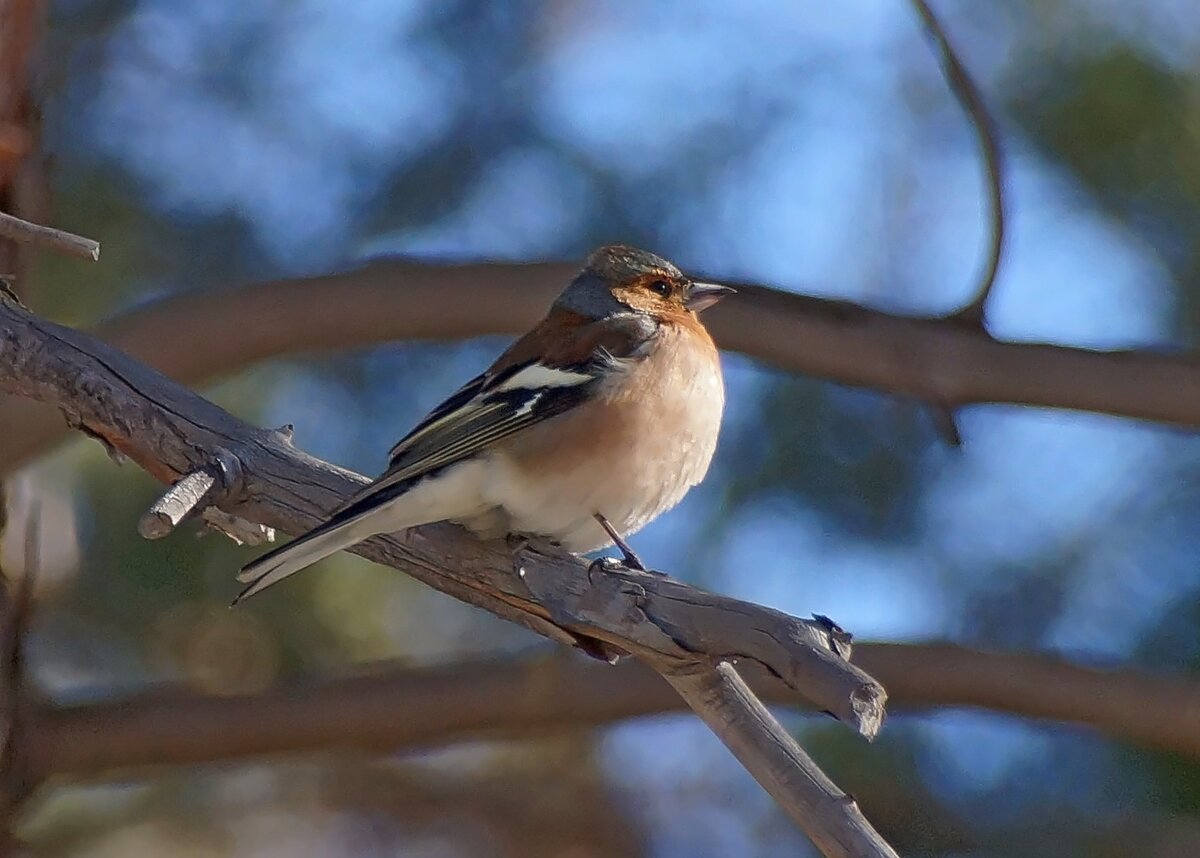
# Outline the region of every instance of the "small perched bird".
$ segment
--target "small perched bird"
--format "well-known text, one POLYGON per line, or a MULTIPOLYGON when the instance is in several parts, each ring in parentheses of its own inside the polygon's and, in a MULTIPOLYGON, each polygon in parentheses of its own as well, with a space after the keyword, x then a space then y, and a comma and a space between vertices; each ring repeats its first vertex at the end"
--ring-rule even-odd
POLYGON ((250 584, 237 599, 244 599, 325 557, 373 536, 449 519, 488 539, 515 534, 546 538, 577 554, 616 543, 630 568, 645 569, 624 539, 678 503, 706 474, 716 445, 725 401, 717 348, 696 314, 735 290, 726 286, 693 281, 671 263, 651 253, 624 246, 606 246, 596 250, 539 323, 507 349, 490 367, 448 398, 391 449, 389 468, 311 531, 245 566, 238 579, 250 584))

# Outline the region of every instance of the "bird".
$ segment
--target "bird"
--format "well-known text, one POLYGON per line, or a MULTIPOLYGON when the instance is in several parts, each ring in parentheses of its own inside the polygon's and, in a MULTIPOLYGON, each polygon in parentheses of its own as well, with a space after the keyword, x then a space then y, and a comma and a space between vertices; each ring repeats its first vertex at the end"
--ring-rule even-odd
POLYGON ((390 450, 388 468, 310 531, 244 566, 237 578, 246 585, 234 605, 326 557, 377 534, 393 533, 440 521, 456 522, 482 538, 533 537, 547 540, 577 555, 616 545, 627 568, 648 571, 625 539, 677 504, 706 475, 716 448, 726 398, 718 350, 698 314, 736 290, 726 285, 695 280, 656 254, 623 245, 607 245, 595 250, 538 323, 503 352, 492 365, 438 405, 390 450))

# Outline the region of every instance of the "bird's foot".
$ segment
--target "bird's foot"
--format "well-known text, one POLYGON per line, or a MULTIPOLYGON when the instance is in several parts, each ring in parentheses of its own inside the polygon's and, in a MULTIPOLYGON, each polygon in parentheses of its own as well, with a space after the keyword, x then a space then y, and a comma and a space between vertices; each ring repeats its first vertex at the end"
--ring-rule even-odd
POLYGON ((641 572, 650 572, 640 558, 628 545, 618 545, 619 550, 623 553, 619 562, 625 569, 641 572))
MULTIPOLYGON (((604 515, 597 513, 593 516, 623 555, 619 563, 625 570, 639 572, 647 574, 665 576, 665 574, 657 571, 648 569, 628 543, 604 515)), ((610 562, 613 558, 600 558, 598 562, 610 562)), ((592 567, 588 567, 590 572, 592 567)))
POLYGON ((511 554, 514 574, 522 578, 524 574, 522 560, 527 553, 534 553, 549 554, 562 547, 557 543, 544 537, 520 533, 511 533, 506 536, 506 542, 511 554))
POLYGON ((634 554, 631 562, 629 557, 619 558, 608 556, 601 556, 590 562, 588 569, 588 577, 590 582, 595 572, 632 572, 659 577, 669 577, 668 573, 646 568, 634 554))
POLYGON ((509 534, 506 538, 506 542, 510 552, 512 567, 514 575, 519 578, 524 576, 524 570, 521 559, 530 546, 528 538, 519 534, 509 534))

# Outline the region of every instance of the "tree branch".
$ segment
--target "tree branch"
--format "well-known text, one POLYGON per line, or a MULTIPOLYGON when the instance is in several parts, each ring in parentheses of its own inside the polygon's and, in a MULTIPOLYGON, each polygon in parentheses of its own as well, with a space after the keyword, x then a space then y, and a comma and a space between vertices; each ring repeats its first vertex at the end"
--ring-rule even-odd
MULTIPOLYGON (((978 87, 962 62, 945 29, 926 0, 910 0, 935 48, 946 80, 975 132, 984 163, 989 205, 988 229, 989 243, 979 280, 969 301, 950 317, 975 329, 985 335, 985 308, 997 277, 1002 258, 1006 225, 1001 153, 998 134, 978 87)), ((952 447, 961 447, 962 440, 954 408, 951 403, 931 400, 928 404, 937 430, 952 447)))
POLYGON ((972 297, 955 315, 962 320, 977 326, 983 326, 985 307, 996 279, 1002 258, 1006 228, 1002 157, 996 127, 977 85, 961 60, 942 24, 926 0, 910 0, 935 48, 946 80, 955 95, 975 132, 985 169, 989 209, 988 228, 989 242, 984 266, 972 297))
MULTIPOLYGON (((530 654, 422 668, 397 667, 357 676, 308 683, 245 696, 210 696, 179 686, 162 686, 120 699, 37 709, 27 719, 28 765, 37 780, 52 775, 86 776, 122 770, 226 761, 262 755, 344 749, 390 753, 465 741, 527 738, 682 710, 685 704, 658 674, 631 659, 612 666, 568 656, 558 649, 530 654)), ((1091 727, 1116 739, 1200 758, 1200 683, 1124 670, 1101 670, 1074 665, 1049 656, 982 652, 948 644, 866 644, 855 645, 855 656, 888 686, 891 708, 910 711, 934 707, 970 707, 1091 727)), ((745 677, 763 700, 792 707, 813 707, 777 678, 760 671, 745 677)))
MULTIPOLYGON (((893 315, 848 302, 826 300, 758 286, 743 286, 736 300, 721 303, 705 317, 721 346, 786 370, 920 400, 958 406, 980 403, 1018 404, 1097 412, 1200 429, 1200 358, 1147 351, 1102 351, 1034 343, 1004 343, 949 318, 916 318, 893 315)), ((396 339, 438 340, 524 331, 544 310, 576 268, 557 264, 494 264, 449 266, 390 261, 347 272, 302 280, 273 282, 222 291, 179 295, 129 312, 95 329, 96 336, 185 384, 196 385, 233 372, 253 362, 275 356, 354 347, 396 339)), ((55 411, 21 399, 0 396, 0 474, 9 471, 61 441, 67 433, 55 411)))
POLYGON ((898 856, 868 823, 854 799, 834 785, 760 701, 731 664, 722 660, 711 666, 698 662, 662 674, 678 694, 701 718, 782 807, 789 817, 812 838, 816 846, 827 856, 898 856))
POLYGON ((0 236, 22 243, 39 243, 68 254, 97 261, 100 254, 100 246, 99 242, 64 231, 30 222, 0 211, 0 236))
MULTIPOLYGON (((572 643, 592 653, 630 653, 661 672, 675 674, 693 664, 735 659, 770 673, 870 739, 882 725, 885 692, 879 684, 846 661, 846 635, 827 620, 802 621, 769 609, 704 592, 666 577, 620 570, 588 570, 585 562, 562 552, 523 551, 518 570, 506 544, 479 543, 459 528, 444 523, 367 541, 352 550, 372 560, 402 569, 424 583, 558 641, 572 643)), ((364 483, 364 479, 296 451, 279 433, 251 428, 202 398, 90 337, 41 320, 13 301, 0 301, 0 389, 59 405, 74 424, 165 482, 210 467, 219 456, 231 455, 239 461, 242 494, 218 500, 224 511, 296 534, 310 526, 364 483)), ((740 754, 750 742, 765 746, 776 741, 760 718, 747 718, 735 735, 740 754)), ((770 781, 777 794, 791 783, 770 781)), ((699 708, 702 718, 717 717, 699 708)), ((809 833, 823 840, 820 828, 809 833)), ((703 708, 704 699, 690 701, 703 708)))

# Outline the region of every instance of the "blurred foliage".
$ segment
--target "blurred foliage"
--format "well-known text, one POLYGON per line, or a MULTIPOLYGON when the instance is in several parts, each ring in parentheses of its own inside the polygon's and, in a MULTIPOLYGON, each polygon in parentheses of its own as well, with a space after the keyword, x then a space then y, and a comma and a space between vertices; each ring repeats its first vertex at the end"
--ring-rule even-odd
MULTIPOLYGON (((103 265, 39 255, 28 295, 35 310, 79 326, 164 294, 337 267, 381 251, 496 258, 573 257, 607 239, 648 245, 710 272, 944 308, 953 305, 932 281, 962 282, 971 262, 973 149, 926 52, 905 9, 816 13, 706 6, 685 17, 667 3, 634 12, 576 4, 346 4, 198 4, 186 7, 148 0, 67 0, 53 5, 44 69, 45 161, 57 224, 103 241, 103 265), (880 214, 880 189, 904 171, 904 223, 880 214), (923 83, 900 100, 880 80, 923 83)), ((727 592, 756 587, 795 614, 842 605, 835 618, 854 628, 854 605, 886 603, 881 628, 999 648, 1072 648, 1081 628, 1128 660, 1178 671, 1200 668, 1196 515, 1200 514, 1200 447, 1171 433, 1124 425, 1077 456, 1099 466, 1146 442, 1145 464, 1066 491, 1082 467, 1048 437, 1108 428, 1078 417, 1013 431, 1021 418, 994 409, 967 414, 965 451, 946 453, 919 405, 741 366, 730 374, 731 414, 713 475, 680 515, 639 537, 642 552, 727 592), (773 549, 747 555, 739 534, 745 515, 776 498, 814 515, 776 536, 826 563, 818 577, 773 549), (1107 639, 1116 617, 1135 632, 1128 646, 1107 639), (1028 465, 1026 492, 996 487, 1028 465), (991 471, 977 464, 1007 446, 991 471), (887 625, 912 613, 921 627, 887 625)), ((43 855, 304 853, 469 855, 796 854, 796 833, 720 750, 694 748, 681 718, 678 732, 647 740, 635 724, 592 736, 379 761, 344 756, 157 774, 133 786, 54 784, 31 809, 23 833, 43 855)), ((225 609, 246 550, 186 532, 149 544, 133 528, 158 488, 134 468, 117 469, 95 445, 78 442, 32 469, 29 480, 72 499, 49 531, 77 535, 83 562, 43 585, 34 650, 40 683, 63 700, 174 680, 226 694, 384 658, 419 663, 533 646, 531 636, 375 566, 341 555, 232 614, 225 609)), ((1169 337, 1194 343, 1200 322, 1200 70, 1151 39, 1176 4, 1147 2, 1142 10, 1057 1, 1019 4, 997 23, 985 8, 954 12, 948 23, 1003 117, 1016 170, 1053 180, 1075 219, 1098 211, 1170 274, 1169 337)), ((1200 767, 1185 759, 1118 746, 1074 731, 957 713, 895 717, 873 747, 831 725, 797 722, 806 744, 905 855, 1065 855, 1194 854, 1200 849, 1200 767)), ((393 438, 500 346, 492 339, 468 344, 400 344, 320 359, 271 361, 209 391, 227 409, 267 425, 296 422, 301 447, 364 471, 377 470, 393 438)), ((1022 287, 1014 275, 997 285, 998 300, 1022 287)), ((1037 203, 1016 195, 1017 218, 1037 203)), ((1017 232, 1014 254, 1035 242, 1017 232)))
POLYGON ((1200 289, 1196 286, 1200 269, 1200 82, 1193 69, 1182 72, 1130 44, 1100 38, 1094 42, 1079 42, 1067 51, 1032 51, 1025 62, 1013 71, 1011 110, 1031 141, 1062 167, 1072 171, 1082 186, 1127 229, 1133 230, 1154 249, 1181 285, 1178 336, 1191 344, 1200 321, 1200 289))
POLYGON ((917 527, 915 499, 919 484, 922 451, 937 441, 928 418, 916 408, 862 391, 831 388, 803 378, 777 378, 761 393, 757 418, 726 441, 739 449, 738 468, 726 481, 726 504, 735 505, 774 494, 791 494, 831 518, 831 526, 860 538, 896 541, 911 537, 917 527), (807 451, 808 455, 798 457, 797 450, 807 451))

